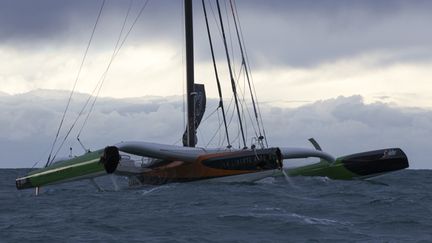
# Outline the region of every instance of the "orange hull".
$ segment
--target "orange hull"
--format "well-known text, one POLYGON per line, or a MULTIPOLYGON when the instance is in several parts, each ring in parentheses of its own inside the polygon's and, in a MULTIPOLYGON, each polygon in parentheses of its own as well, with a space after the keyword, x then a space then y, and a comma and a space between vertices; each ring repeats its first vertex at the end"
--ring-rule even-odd
POLYGON ((170 182, 183 182, 200 180, 252 173, 262 172, 262 171, 278 169, 282 168, 282 160, 278 149, 270 148, 272 149, 268 149, 253 151, 240 151, 232 152, 207 154, 200 156, 193 162, 176 161, 166 162, 168 161, 163 161, 160 166, 156 165, 152 166, 151 170, 145 172, 136 177, 142 184, 162 184, 170 182))

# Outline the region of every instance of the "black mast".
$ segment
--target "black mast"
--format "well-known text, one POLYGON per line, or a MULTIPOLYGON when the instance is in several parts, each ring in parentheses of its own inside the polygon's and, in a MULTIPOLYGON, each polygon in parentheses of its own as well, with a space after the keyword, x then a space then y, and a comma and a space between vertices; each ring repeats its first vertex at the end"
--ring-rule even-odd
POLYGON ((187 90, 187 142, 187 146, 191 147, 195 147, 196 143, 195 119, 194 84, 194 64, 193 41, 193 15, 192 0, 184 0, 185 20, 185 28, 186 50, 186 68, 187 90))

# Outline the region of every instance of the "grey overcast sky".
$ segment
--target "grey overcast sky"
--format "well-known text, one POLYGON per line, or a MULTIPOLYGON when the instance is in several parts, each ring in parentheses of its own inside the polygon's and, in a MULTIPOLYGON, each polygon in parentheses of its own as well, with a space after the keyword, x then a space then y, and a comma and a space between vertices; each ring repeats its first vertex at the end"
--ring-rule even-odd
MULTIPOLYGON (((264 119, 276 145, 297 145, 297 141, 304 141, 310 136, 321 136, 330 151, 339 154, 359 152, 355 149, 372 149, 376 146, 407 146, 416 168, 430 168, 425 151, 432 146, 425 136, 431 137, 432 81, 432 34, 430 30, 432 1, 409 0, 355 1, 330 0, 312 1, 268 0, 237 0, 236 3, 258 97, 266 111, 264 119)), ((43 154, 51 140, 66 100, 63 90, 71 90, 102 1, 84 0, 67 1, 45 0, 0 0, 0 115, 0 129, 1 154, 7 154, 4 167, 30 166, 36 153, 43 154), (33 151, 22 161, 14 156, 21 146, 33 151)), ((182 122, 180 98, 184 88, 184 53, 182 0, 151 0, 148 4, 113 63, 100 94, 106 103, 99 102, 96 111, 101 112, 100 119, 115 119, 116 129, 106 126, 88 131, 89 141, 104 147, 104 142, 130 138, 163 142, 175 142, 178 136, 174 132, 149 135, 147 128, 136 134, 136 126, 152 127, 156 121, 160 129, 176 127, 180 134, 183 122, 178 123, 179 129, 168 121, 166 115, 177 114, 182 122), (130 112, 113 111, 125 102, 130 112), (112 104, 114 110, 109 112, 106 104, 112 104), (178 99, 166 105, 167 100, 178 99)), ((76 89, 80 93, 91 93, 107 66, 111 56, 130 2, 107 0, 76 89)), ((201 1, 194 1, 196 79, 206 85, 209 99, 217 97, 216 89, 202 11, 201 1)), ((213 13, 216 9, 214 1, 208 1, 209 14, 225 93, 230 92, 220 35, 213 13)), ((126 24, 127 29, 145 1, 132 1, 132 9, 126 24)), ((230 21, 229 39, 235 42, 235 32, 230 21)), ((234 69, 238 72, 240 59, 237 54, 234 58, 234 69)), ((224 7, 229 2, 221 1, 224 7)))
MULTIPOLYGON (((404 1, 398 0, 368 1, 338 1, 334 0, 312 1, 257 1, 237 0, 236 4, 246 44, 247 52, 261 100, 282 104, 291 104, 295 101, 311 101, 343 95, 362 95, 367 102, 379 101, 392 102, 404 106, 431 107, 432 88, 429 84, 432 71, 432 35, 429 26, 432 21, 431 1, 404 1)), ((59 1, 1 0, 0 5, 0 51, 3 57, 0 64, 0 91, 12 94, 27 92, 36 89, 71 89, 100 6, 103 1, 59 1)), ((182 93, 183 67, 183 38, 182 1, 150 1, 119 54, 114 61, 101 95, 120 98, 148 95, 178 95, 182 93), (124 80, 128 80, 128 86, 123 85, 124 80)), ((108 63, 129 5, 129 1, 107 1, 92 43, 77 89, 89 94, 108 63)), ((196 74, 198 80, 209 85, 214 85, 210 56, 200 1, 194 1, 195 11, 195 55, 197 63, 196 74)), ((208 8, 217 50, 223 50, 213 14, 215 7, 214 2, 208 1, 208 8)), ((134 1, 127 25, 128 27, 145 1, 134 1)), ((220 62, 224 60, 223 52, 219 51, 216 56, 220 62)), ((234 42, 234 31, 231 24, 231 35, 234 42)), ((214 98, 217 92, 213 91, 208 94, 214 98)), ((220 65, 222 73, 226 66, 220 65)), ((238 57, 233 63, 240 62, 238 57)))

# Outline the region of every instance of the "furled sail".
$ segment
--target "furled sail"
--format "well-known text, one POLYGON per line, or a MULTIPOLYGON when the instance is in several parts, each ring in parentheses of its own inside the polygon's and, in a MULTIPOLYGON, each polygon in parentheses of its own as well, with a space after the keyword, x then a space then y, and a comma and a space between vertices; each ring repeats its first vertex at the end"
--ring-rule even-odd
MULTIPOLYGON (((202 119, 205 112, 206 104, 206 97, 204 84, 196 84, 195 82, 194 87, 194 103, 195 113, 194 124, 195 130, 199 125, 202 119)), ((187 127, 183 135, 183 146, 187 146, 188 142, 187 141, 187 127)), ((194 140, 197 141, 197 139, 194 140)))

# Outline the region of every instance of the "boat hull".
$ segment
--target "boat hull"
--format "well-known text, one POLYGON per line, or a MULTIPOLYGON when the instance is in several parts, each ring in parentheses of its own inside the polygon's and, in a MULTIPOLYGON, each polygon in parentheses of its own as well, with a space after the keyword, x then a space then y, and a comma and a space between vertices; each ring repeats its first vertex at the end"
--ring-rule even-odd
POLYGON ((94 178, 100 176, 113 173, 116 169, 120 159, 118 149, 113 146, 109 146, 103 149, 92 152, 67 160, 55 163, 47 167, 30 172, 27 176, 21 177, 16 179, 16 185, 17 189, 23 189, 43 186, 46 185, 61 183, 77 180, 94 178))
POLYGON ((323 161, 310 165, 294 168, 285 169, 288 175, 293 176, 321 176, 333 179, 343 179, 345 180, 366 178, 375 176, 407 168, 410 166, 406 155, 400 148, 390 148, 385 149, 377 150, 354 154, 337 158, 334 163, 328 163, 327 161, 323 161))
POLYGON ((205 154, 200 156, 193 162, 175 161, 167 163, 160 163, 163 165, 155 165, 147 171, 135 177, 142 184, 150 184, 155 185, 176 182, 188 182, 192 181, 216 179, 224 178, 228 181, 238 181, 243 178, 243 181, 258 180, 270 175, 273 175, 275 170, 282 168, 282 160, 279 148, 269 148, 271 149, 236 151, 232 152, 214 153, 205 154), (240 176, 235 178, 232 176, 240 176), (253 174, 252 176, 246 174, 253 174), (232 177, 230 180, 228 177, 232 177))

